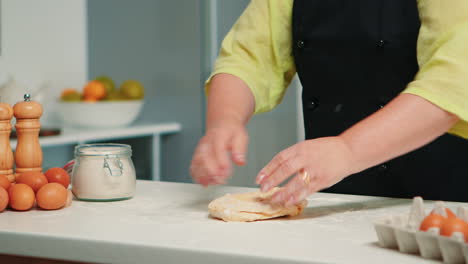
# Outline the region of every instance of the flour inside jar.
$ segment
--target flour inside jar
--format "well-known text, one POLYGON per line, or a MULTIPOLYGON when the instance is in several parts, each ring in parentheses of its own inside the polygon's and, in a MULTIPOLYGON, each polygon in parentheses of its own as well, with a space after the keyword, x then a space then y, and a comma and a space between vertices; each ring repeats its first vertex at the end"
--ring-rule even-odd
POLYGON ((101 201, 110 201, 127 199, 133 197, 135 192, 136 178, 135 168, 131 159, 131 146, 123 144, 86 144, 75 147, 75 162, 72 174, 72 190, 75 196, 80 200, 101 201))

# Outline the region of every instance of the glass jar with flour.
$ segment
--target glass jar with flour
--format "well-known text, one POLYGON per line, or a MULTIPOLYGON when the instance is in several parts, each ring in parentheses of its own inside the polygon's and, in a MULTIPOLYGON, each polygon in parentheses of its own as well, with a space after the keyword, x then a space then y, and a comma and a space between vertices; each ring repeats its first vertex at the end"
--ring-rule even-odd
POLYGON ((80 200, 97 201, 114 201, 132 198, 135 192, 136 178, 135 168, 131 159, 132 152, 130 145, 120 144, 83 144, 75 147, 75 162, 72 172, 72 190, 75 196, 80 200))

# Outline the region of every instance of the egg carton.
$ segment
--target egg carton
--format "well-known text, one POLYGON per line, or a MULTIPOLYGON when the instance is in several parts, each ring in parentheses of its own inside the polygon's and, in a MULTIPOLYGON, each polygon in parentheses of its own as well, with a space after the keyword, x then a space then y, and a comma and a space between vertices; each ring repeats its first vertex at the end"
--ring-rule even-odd
MULTIPOLYGON (((388 216, 374 222, 374 226, 380 246, 387 248, 398 250, 403 253, 419 255, 424 258, 436 260, 441 260, 445 263, 452 264, 468 264, 468 243, 464 243, 464 234, 457 232, 453 233, 451 237, 448 237, 439 235, 439 228, 431 228, 425 232, 419 230, 420 225, 424 218, 427 216, 424 209, 424 200, 420 197, 415 197, 409 214, 388 216)), ((435 203, 433 212, 447 217, 445 204, 441 201, 435 203)), ((458 207, 456 216, 464 221, 468 220, 468 208, 458 207)))

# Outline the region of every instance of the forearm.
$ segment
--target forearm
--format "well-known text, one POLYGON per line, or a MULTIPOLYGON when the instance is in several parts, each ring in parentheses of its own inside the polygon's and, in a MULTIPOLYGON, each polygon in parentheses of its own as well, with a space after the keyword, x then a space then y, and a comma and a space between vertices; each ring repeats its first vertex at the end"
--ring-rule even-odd
POLYGON ((423 146, 432 141, 446 132, 458 121, 457 117, 447 112, 435 105, 418 96, 409 94, 401 94, 393 100, 384 108, 358 123, 344 132, 340 135, 353 153, 355 164, 353 164, 353 174, 363 170, 409 152, 423 146))
POLYGON ((209 94, 208 98, 207 115, 206 128, 209 129, 209 128, 217 125, 222 122, 238 122, 244 124, 246 124, 254 112, 255 104, 254 96, 248 86, 239 78, 233 75, 220 73, 214 76, 210 84, 209 94))

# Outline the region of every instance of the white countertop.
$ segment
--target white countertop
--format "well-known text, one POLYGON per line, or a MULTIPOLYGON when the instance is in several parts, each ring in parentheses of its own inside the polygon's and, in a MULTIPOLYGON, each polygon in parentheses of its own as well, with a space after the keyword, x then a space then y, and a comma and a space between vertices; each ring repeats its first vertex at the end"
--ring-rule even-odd
MULTIPOLYGON (((301 216, 249 223, 228 223, 209 218, 207 212, 207 204, 213 199, 227 193, 253 191, 249 188, 229 187, 212 187, 205 189, 198 185, 177 183, 138 181, 136 195, 133 199, 119 202, 97 203, 74 201, 71 207, 56 211, 33 210, 26 212, 5 211, 0 214, 0 254, 7 254, 101 263, 303 263, 436 263, 442 262, 426 260, 418 256, 404 254, 394 250, 379 248, 372 221, 385 215, 409 211, 411 200, 318 193, 309 198, 309 204, 301 216)), ((432 206, 426 205, 427 210, 432 206)))

